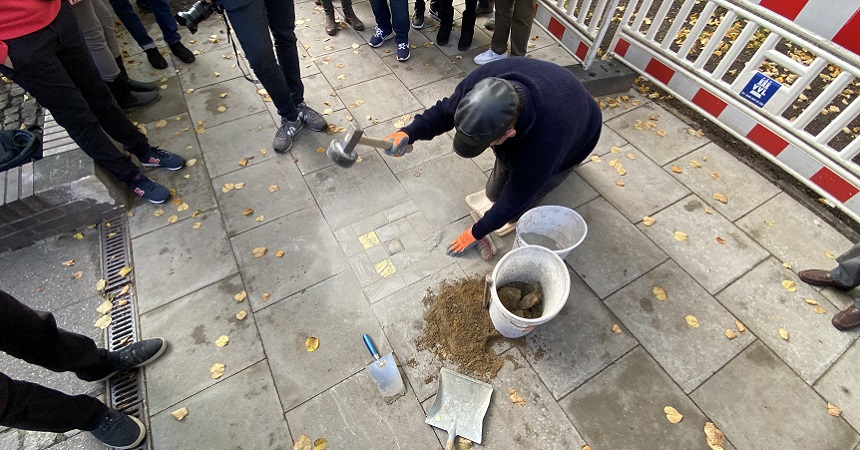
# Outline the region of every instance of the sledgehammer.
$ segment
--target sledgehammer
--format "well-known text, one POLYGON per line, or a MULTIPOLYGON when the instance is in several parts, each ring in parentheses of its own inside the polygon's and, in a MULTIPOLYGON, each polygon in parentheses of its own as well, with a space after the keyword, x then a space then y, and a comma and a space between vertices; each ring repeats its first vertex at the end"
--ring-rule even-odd
MULTIPOLYGON (((355 149, 356 145, 361 144, 384 150, 390 150, 393 144, 391 141, 373 138, 364 135, 363 129, 356 122, 350 122, 346 133, 342 139, 338 139, 332 140, 326 152, 330 159, 338 165, 345 168, 349 168, 358 160, 358 155, 355 149)), ((407 149, 407 153, 412 151, 411 144, 407 149)))

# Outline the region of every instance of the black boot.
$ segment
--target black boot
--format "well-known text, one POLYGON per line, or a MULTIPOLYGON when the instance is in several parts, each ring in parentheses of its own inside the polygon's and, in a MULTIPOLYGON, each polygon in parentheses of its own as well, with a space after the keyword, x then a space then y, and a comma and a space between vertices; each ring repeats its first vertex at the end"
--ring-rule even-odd
POLYGON ((127 112, 152 104, 160 99, 160 94, 157 92, 133 92, 126 81, 119 77, 111 82, 106 82, 112 94, 120 107, 127 112))
POLYGON ((468 50, 471 46, 474 34, 474 30, 476 19, 473 15, 464 15, 462 19, 462 25, 461 34, 458 43, 458 51, 464 51, 468 50))
POLYGON ((122 57, 120 56, 115 58, 120 71, 119 79, 120 77, 127 82, 132 91, 137 92, 146 92, 158 90, 158 86, 154 83, 148 83, 134 80, 129 78, 129 77, 124 66, 122 57))
POLYGON ((153 68, 161 70, 165 69, 169 66, 163 56, 157 48, 146 49, 145 52, 148 60, 150 64, 153 68))

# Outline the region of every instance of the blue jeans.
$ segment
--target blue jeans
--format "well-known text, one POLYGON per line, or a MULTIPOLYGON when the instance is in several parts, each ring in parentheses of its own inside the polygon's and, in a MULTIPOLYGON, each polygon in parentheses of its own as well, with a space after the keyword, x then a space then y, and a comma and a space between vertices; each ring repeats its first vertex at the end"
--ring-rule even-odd
POLYGON ((295 9, 293 0, 223 0, 222 2, 237 38, 255 74, 272 99, 281 117, 294 122, 298 117, 296 105, 304 101, 304 87, 302 83, 295 31, 295 9), (274 40, 274 50, 269 34, 270 30, 274 40))
MULTIPOLYGON (((155 44, 153 40, 148 34, 140 19, 133 9, 129 0, 108 0, 117 16, 141 48, 145 50, 155 48, 155 44)), ((174 18, 167 0, 147 0, 153 14, 158 24, 162 31, 164 41, 169 45, 179 42, 181 38, 178 32, 177 24, 174 18)))
POLYGON ((385 35, 389 34, 393 30, 395 33, 395 42, 399 44, 408 43, 408 34, 410 27, 410 22, 408 6, 408 0, 370 0, 371 7, 375 17, 377 27, 381 29, 385 35))

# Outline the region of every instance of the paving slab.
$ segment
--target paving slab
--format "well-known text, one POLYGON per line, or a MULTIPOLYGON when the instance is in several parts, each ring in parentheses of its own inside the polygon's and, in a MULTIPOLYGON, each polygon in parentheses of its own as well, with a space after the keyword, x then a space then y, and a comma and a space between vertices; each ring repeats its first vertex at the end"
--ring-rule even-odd
MULTIPOLYGON (((594 448, 623 449, 659 447, 685 449, 708 449, 702 429, 708 419, 648 354, 641 347, 637 347, 605 370, 559 402, 588 444, 594 448), (664 406, 671 406, 684 416, 681 422, 673 424, 668 421, 664 412, 664 406), (619 424, 615 427, 608 427, 607 424, 619 424)), ((725 449, 732 449, 732 445, 724 445, 725 449)))
MULTIPOLYGON (((400 174, 414 169, 431 160, 453 153, 453 140, 446 132, 429 141, 416 141, 413 145, 413 151, 401 157, 392 158, 384 154, 384 150, 376 150, 394 174, 400 174)), ((407 114, 411 120, 398 127, 394 123, 401 124, 403 116, 370 127, 365 130, 367 135, 382 138, 391 133, 396 131, 401 127, 408 124, 420 111, 415 111, 407 114)))
POLYGON ((308 174, 305 179, 314 197, 332 229, 337 229, 402 203, 408 200, 408 194, 388 168, 377 153, 370 152, 362 156, 361 160, 348 169, 337 166, 333 166, 308 174))
POLYGON ((834 363, 855 339, 857 334, 839 332, 830 323, 830 318, 837 309, 813 288, 802 282, 792 271, 785 268, 774 258, 769 258, 717 295, 718 300, 737 316, 749 329, 810 385, 816 381, 830 365, 834 363), (825 310, 825 314, 817 314, 811 305, 803 300, 807 298, 817 301, 825 310), (796 292, 790 292, 783 286, 783 282, 795 282, 796 292), (789 332, 789 339, 785 340, 778 334, 781 328, 789 332))
POLYGON ((228 235, 233 236, 297 211, 314 205, 314 200, 298 169, 290 157, 275 158, 211 180, 211 186, 215 193, 228 235), (231 184, 236 185, 243 184, 242 189, 233 189, 223 192, 231 184), (247 214, 249 207, 251 212, 247 214))
POLYGON ((265 360, 229 377, 222 377, 217 384, 190 397, 151 417, 151 443, 155 449, 202 448, 291 448, 292 441, 289 430, 281 412, 271 374, 265 360), (181 407, 186 407, 190 413, 181 421, 177 420, 169 413, 181 407))
POLYGON ((659 165, 664 165, 708 143, 708 140, 692 136, 687 131, 690 127, 665 109, 651 102, 643 104, 622 115, 611 119, 604 117, 605 123, 625 139, 647 155, 659 165), (645 122, 655 123, 656 128, 644 129, 645 122), (643 129, 638 130, 634 128, 638 120, 643 129), (662 130, 667 134, 662 138, 657 132, 662 130))
POLYGON ((465 201, 466 196, 484 189, 486 182, 485 175, 469 160, 452 153, 434 160, 430 161, 410 171, 399 174, 398 179, 410 196, 433 227, 441 227, 469 214, 470 210, 465 201))
MULTIPOLYGON (((480 448, 493 449, 580 449, 586 443, 565 413, 540 381, 518 348, 511 348, 502 355, 506 362, 495 379, 489 381, 494 390, 490 404, 483 423, 483 437, 480 448), (513 403, 509 398, 512 389, 526 401, 522 406, 513 403)), ((445 442, 447 438, 447 432, 433 427, 440 441, 445 442)), ((422 404, 426 412, 432 406, 436 397, 434 396, 422 404)))
MULTIPOLYGON (((232 48, 228 47, 224 47, 217 51, 211 51, 196 55, 196 60, 193 65, 185 70, 180 69, 178 76, 183 92, 189 89, 196 89, 243 76, 238 66, 239 63, 233 53, 232 48)), ((249 66, 247 60, 242 58, 241 63, 246 70, 249 66)), ((201 40, 207 40, 207 37, 201 36, 201 40)))
MULTIPOLYGON (((306 76, 302 78, 302 83, 304 87, 304 99, 307 105, 319 112, 322 115, 326 109, 332 109, 332 111, 342 111, 347 106, 337 97, 330 94, 336 94, 330 83, 323 74, 316 74, 314 75, 306 76)), ((267 102, 267 106, 271 107, 275 113, 274 103, 267 102)), ((277 119, 278 115, 273 112, 272 116, 277 119)))
POLYGON ((331 448, 368 449, 379 449, 382 442, 388 448, 438 449, 441 445, 429 427, 423 420, 423 412, 411 389, 391 405, 385 404, 374 382, 365 370, 361 370, 287 413, 286 418, 294 435, 306 434, 313 440, 324 437, 331 448))
POLYGON ((533 58, 554 63, 563 66, 578 64, 580 61, 569 53, 562 47, 558 44, 532 50, 531 48, 527 52, 527 57, 533 58))
POLYGON ((143 313, 210 284, 237 272, 237 266, 218 211, 211 211, 193 219, 185 219, 131 240, 134 262, 136 287, 139 313, 143 313), (196 229, 192 225, 199 221, 202 225, 196 229), (205 267, 205 272, 199 269, 205 267))
POLYGON ((735 221, 779 193, 780 189, 746 165, 714 143, 710 143, 680 158, 665 165, 667 172, 690 189, 711 207, 731 221, 735 221), (719 193, 728 196, 728 203, 723 203, 714 199, 714 195, 719 193), (681 174, 670 170, 674 165, 682 169, 681 174))
MULTIPOLYGON (((163 84, 165 78, 175 77, 175 70, 181 70, 175 64, 169 50, 163 42, 159 43, 161 40, 161 33, 157 33, 158 37, 152 35, 156 42, 161 53, 164 57, 169 66, 164 69, 155 69, 149 64, 146 56, 142 51, 130 57, 123 57, 124 65, 130 78, 144 82, 154 82, 163 84)), ((140 49, 135 43, 135 51, 140 49)), ((127 48, 130 46, 123 46, 127 48)))
POLYGON ((238 262, 253 310, 257 310, 280 300, 346 269, 347 265, 346 259, 317 207, 313 206, 288 215, 236 236, 231 239, 234 254, 238 262), (266 246, 267 252, 259 259, 253 255, 253 249, 266 246), (263 301, 263 293, 268 293, 270 300, 263 301), (283 257, 276 256, 278 251, 284 251, 283 257))
POLYGON ((641 152, 631 146, 626 146, 617 153, 609 152, 596 160, 588 160, 577 169, 578 173, 604 197, 632 222, 637 222, 647 215, 651 215, 689 194, 689 190, 678 182, 641 152), (619 181, 624 186, 618 186, 619 181))
POLYGON ((366 367, 372 360, 364 346, 361 336, 367 332, 373 339, 382 355, 391 351, 367 301, 362 294, 355 278, 349 271, 344 271, 284 300, 260 310, 255 315, 262 340, 272 370, 284 412, 288 411, 319 394, 366 367), (308 337, 318 337, 319 347, 315 352, 307 352, 305 342, 308 337))
POLYGON ((598 192, 593 189, 590 184, 583 179, 575 170, 562 184, 546 195, 540 203, 542 205, 559 205, 574 209, 598 197, 598 192))
POLYGON ((70 438, 60 442, 55 445, 50 447, 51 450, 100 450, 104 448, 104 444, 98 440, 91 434, 87 432, 79 432, 70 438))
POLYGON ((652 103, 649 99, 633 89, 628 90, 628 91, 610 96, 604 96, 597 98, 601 111, 604 122, 647 104, 652 103))
POLYGON ((756 339, 753 332, 738 333, 735 323, 735 317, 721 305, 674 262, 670 260, 634 281, 606 299, 605 303, 618 317, 648 352, 687 394, 692 391, 756 339), (654 297, 654 287, 664 288, 668 297, 664 302, 654 297), (686 315, 692 315, 698 320, 699 326, 694 328, 685 321, 686 315), (724 334, 726 329, 732 329, 737 336, 730 341, 724 334))
MULTIPOLYGON (((450 34, 448 45, 442 46, 438 45, 437 41, 438 29, 439 29, 438 22, 429 17, 429 13, 425 13, 426 24, 424 29, 420 30, 424 37, 431 42, 447 56, 456 60, 458 56, 462 56, 462 52, 459 48, 459 40, 462 33, 462 23, 461 12, 457 8, 463 8, 463 5, 455 6, 455 15, 454 26, 450 34)), ((491 42, 491 37, 485 32, 483 32, 483 24, 485 20, 478 19, 476 23, 475 30, 471 44, 469 48, 471 49, 489 46, 491 42)))
MULTIPOLYGON (((454 76, 463 74, 462 70, 452 63, 450 58, 444 53, 442 48, 436 45, 415 52, 405 64, 393 58, 382 58, 384 62, 390 69, 402 81, 404 86, 409 90, 454 76)), ((452 35, 449 45, 456 47, 456 41, 452 35)))
POLYGON ((5 253, 0 258, 0 268, 3 274, 0 288, 31 308, 44 311, 56 311, 87 298, 91 298, 97 293, 95 289, 97 281, 103 277, 101 272, 99 230, 85 227, 79 230, 84 239, 74 239, 75 232, 64 233, 21 249, 5 253), (74 266, 66 266, 61 263, 72 260, 76 261, 74 266), (83 273, 79 279, 73 276, 78 270, 83 273))
POLYGON ((762 342, 755 342, 692 394, 693 399, 732 443, 742 448, 852 448, 860 441, 860 437, 843 418, 828 415, 825 402, 808 386, 762 342))
POLYGON ((592 154, 604 155, 610 152, 612 147, 623 147, 629 144, 623 137, 604 124, 601 125, 601 134, 599 139, 592 154))
POLYGON ((352 114, 357 122, 363 127, 368 127, 375 124, 399 117, 413 111, 420 110, 422 106, 409 91, 403 86, 395 75, 391 74, 375 78, 352 86, 337 90, 337 94, 345 103, 350 104, 358 100, 364 100, 364 103, 351 110, 352 114), (373 95, 382 92, 386 95, 373 95))
MULTIPOLYGON (((329 124, 341 131, 335 133, 321 132, 314 132, 308 129, 303 129, 297 136, 290 151, 293 161, 298 167, 302 174, 305 175, 323 168, 331 167, 335 164, 325 152, 332 140, 343 139, 346 129, 350 122, 346 116, 350 116, 348 109, 342 109, 332 114, 323 116, 329 124)), ((356 150, 360 156, 373 151, 373 147, 363 146, 357 146, 356 150)), ((341 103, 336 98, 335 103, 341 103)))
POLYGON ((265 358, 253 315, 247 303, 236 303, 234 295, 244 290, 240 277, 233 275, 153 310, 140 315, 141 337, 164 337, 170 345, 158 361, 146 367, 147 397, 150 414, 155 414, 218 382, 212 378, 209 369, 215 363, 226 364, 225 376, 231 376, 265 358), (214 342, 222 335, 229 336, 229 343, 224 347, 217 347, 214 342), (242 320, 238 320, 235 314, 244 310, 248 316, 242 320), (178 316, 182 318, 181 324, 177 322, 178 316))
POLYGON ((611 363, 631 350, 637 343, 636 339, 628 332, 622 328, 622 334, 615 334, 612 330, 613 325, 621 323, 576 274, 571 274, 571 288, 566 305, 557 316, 547 323, 540 325, 524 339, 526 357, 537 374, 556 400, 561 398, 584 383, 611 363))
POLYGON ((457 85, 465 78, 466 74, 462 73, 432 83, 415 88, 412 93, 418 101, 422 104, 424 108, 429 108, 435 105, 437 101, 450 96, 454 91, 457 85))
MULTIPOLYGON (((191 94, 184 92, 187 108, 195 127, 199 126, 200 121, 203 121, 203 127, 207 128, 222 124, 266 110, 261 97, 257 92, 257 87, 243 78, 237 78, 224 81, 194 90, 191 94), (227 108, 223 111, 219 111, 221 107, 227 108), (227 94, 224 98, 220 98, 222 94, 227 94)), ((260 125, 267 124, 267 120, 261 119, 260 125)))
MULTIPOLYGON (((351 48, 348 42, 344 49, 317 58, 316 63, 321 73, 333 89, 338 90, 377 79, 392 73, 390 69, 384 64, 379 56, 366 44, 356 49, 351 48)), ((357 99, 365 100, 363 96, 353 99, 348 96, 343 98, 345 103, 352 103, 357 99)), ((362 94, 367 97, 373 97, 373 91, 363 91, 362 94)), ((363 44, 362 40, 358 41, 363 44)))
POLYGON ((581 244, 564 259, 600 298, 604 298, 616 290, 660 264, 667 258, 666 254, 625 218, 619 211, 603 198, 598 198, 576 209, 586 222, 588 229, 588 234, 581 244))
MULTIPOLYGON (((170 76, 159 77, 150 81, 159 85, 159 89, 157 92, 161 94, 161 98, 157 102, 127 114, 128 118, 133 122, 142 123, 148 123, 161 119, 178 115, 187 112, 187 108, 182 93, 181 87, 177 77, 170 73, 170 76)), ((138 77, 132 74, 132 70, 129 68, 129 76, 133 79, 140 81, 148 81, 147 79, 138 77)))
POLYGON ((681 200, 653 216, 656 221, 651 227, 640 223, 638 227, 700 284, 712 294, 718 292, 768 256, 768 253, 732 223, 719 214, 710 210, 704 202, 694 194, 681 200), (678 230, 688 236, 685 240, 680 241, 676 239, 678 230))
POLYGON ((267 112, 262 111, 257 113, 216 126, 206 128, 205 133, 198 136, 204 160, 211 177, 217 177, 244 168, 238 163, 248 157, 246 167, 250 167, 271 159, 283 157, 272 150, 272 141, 278 128, 267 112), (265 151, 264 155, 261 150, 265 151))
POLYGON ((780 260, 788 263, 797 271, 809 268, 833 269, 837 263, 827 253, 837 256, 851 248, 853 243, 786 193, 781 193, 738 221, 737 225, 780 260))
MULTIPOLYGON (((860 365, 860 347, 855 341, 852 345, 812 387, 828 402, 835 405, 843 410, 842 416, 856 431, 860 426, 860 403, 856 402, 860 392, 860 380, 857 376, 860 365)), ((853 331, 849 333, 856 336, 858 331, 853 331)))
POLYGON ((353 51, 352 44, 365 45, 361 50, 368 53, 373 53, 371 48, 367 45, 358 32, 349 27, 340 29, 335 36, 328 36, 324 29, 325 16, 320 10, 320 14, 314 14, 313 16, 305 15, 305 23, 295 28, 297 37, 302 44, 309 55, 317 58, 316 63, 320 62, 322 57, 331 55, 344 50, 353 51))

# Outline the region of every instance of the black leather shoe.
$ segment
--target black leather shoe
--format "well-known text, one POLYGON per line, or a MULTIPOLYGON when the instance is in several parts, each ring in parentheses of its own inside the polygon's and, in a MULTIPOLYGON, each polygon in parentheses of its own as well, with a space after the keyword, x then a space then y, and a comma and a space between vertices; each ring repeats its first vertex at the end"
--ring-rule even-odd
POLYGON ((161 70, 165 69, 169 66, 166 61, 157 48, 146 49, 145 52, 148 60, 150 64, 153 68, 161 70))
POLYGON ((176 56, 184 63, 189 64, 195 61, 195 57, 193 53, 180 42, 177 42, 169 45, 172 53, 176 56))
POLYGON ((800 271, 798 274, 801 280, 808 284, 815 286, 832 287, 845 291, 853 289, 853 287, 842 285, 832 278, 830 271, 819 269, 809 269, 800 271))
POLYGON ((856 328, 860 325, 860 310, 858 310, 856 306, 852 305, 851 306, 833 316, 832 323, 834 327, 841 331, 847 331, 856 328))

